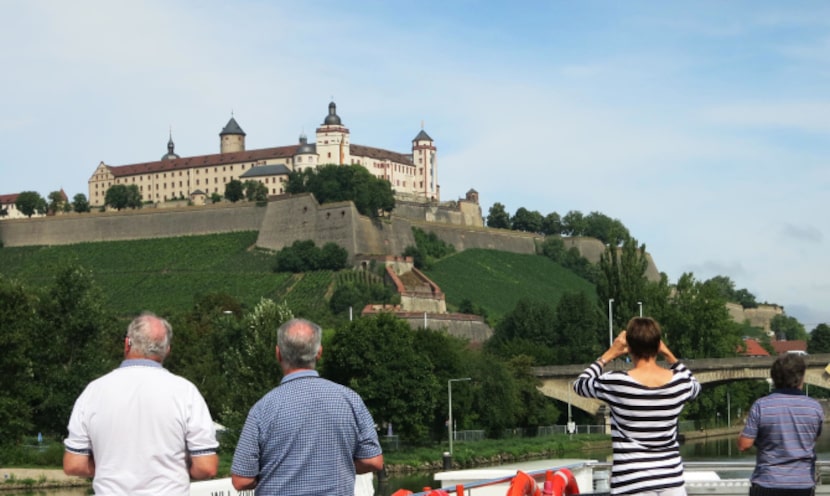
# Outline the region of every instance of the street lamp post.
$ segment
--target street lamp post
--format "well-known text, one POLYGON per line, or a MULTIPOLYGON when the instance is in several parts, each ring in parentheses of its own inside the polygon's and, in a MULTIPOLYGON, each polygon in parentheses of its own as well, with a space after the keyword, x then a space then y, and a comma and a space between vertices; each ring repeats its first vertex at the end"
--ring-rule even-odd
POLYGON ((640 301, 638 301, 639 311, 639 317, 643 317, 643 303, 640 301))
POLYGON ((575 425, 572 419, 571 394, 573 387, 574 381, 570 381, 568 384, 568 408, 567 413, 568 419, 566 429, 568 433, 571 437, 575 431, 575 425))
POLYGON ((609 330, 609 348, 613 343, 613 311, 612 306, 614 299, 612 298, 608 300, 609 330))
POLYGON ((472 379, 468 377, 464 378, 450 379, 448 381, 448 423, 449 445, 449 453, 452 457, 453 447, 453 428, 452 405, 452 382, 466 381, 470 381, 472 379))

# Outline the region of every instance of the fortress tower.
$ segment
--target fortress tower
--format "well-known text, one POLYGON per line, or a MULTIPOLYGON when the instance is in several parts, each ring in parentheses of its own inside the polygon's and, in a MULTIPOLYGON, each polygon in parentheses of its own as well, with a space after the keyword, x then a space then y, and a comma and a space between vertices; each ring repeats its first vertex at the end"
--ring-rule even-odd
POLYGON ((245 138, 246 134, 241 128, 232 116, 226 125, 220 133, 220 154, 245 151, 245 138))
POLYGON ((318 158, 318 165, 329 164, 335 164, 339 165, 351 163, 350 145, 349 138, 349 129, 342 125, 340 117, 336 114, 336 104, 332 100, 328 107, 328 115, 325 117, 324 122, 316 131, 316 150, 318 158))

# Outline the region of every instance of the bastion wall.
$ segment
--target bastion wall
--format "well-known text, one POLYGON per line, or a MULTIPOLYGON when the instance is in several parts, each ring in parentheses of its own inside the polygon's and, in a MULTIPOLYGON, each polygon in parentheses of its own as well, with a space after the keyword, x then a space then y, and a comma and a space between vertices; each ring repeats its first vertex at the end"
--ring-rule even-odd
MULTIPOLYGON (((462 217, 475 217, 468 211, 455 220, 450 215, 453 209, 445 209, 447 223, 429 222, 431 206, 425 205, 420 213, 411 202, 390 217, 372 219, 359 214, 351 201, 319 205, 311 193, 273 198, 264 207, 246 202, 159 209, 153 208, 115 212, 72 214, 28 219, 0 220, 0 241, 6 246, 60 245, 102 241, 145 239, 242 231, 258 231, 257 247, 278 250, 298 240, 312 240, 319 246, 333 241, 347 250, 352 261, 358 255, 400 255, 406 247, 415 244, 412 226, 431 232, 460 251, 475 248, 489 249, 533 255, 544 238, 537 234, 486 228, 462 217), (449 222, 470 222, 470 225, 458 224, 449 222)), ((575 247, 590 261, 596 263, 604 249, 602 242, 592 238, 563 238, 568 248, 575 247)), ((653 280, 659 279, 659 272, 649 255, 647 276, 653 280)))

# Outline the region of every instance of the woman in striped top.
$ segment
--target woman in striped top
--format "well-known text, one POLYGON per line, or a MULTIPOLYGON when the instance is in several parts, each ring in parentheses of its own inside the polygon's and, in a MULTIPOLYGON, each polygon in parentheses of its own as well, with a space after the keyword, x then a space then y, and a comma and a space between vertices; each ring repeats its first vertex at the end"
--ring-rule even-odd
POLYGON ((700 384, 662 341, 659 324, 651 318, 634 317, 609 348, 578 377, 574 384, 574 391, 581 396, 602 400, 610 406, 613 459, 611 475, 611 494, 650 494, 664 496, 685 495, 682 460, 677 439, 678 419, 685 403, 697 397, 701 389, 700 384), (609 362, 628 353, 633 362, 632 370, 603 372, 603 367, 609 362), (670 365, 669 370, 656 362, 661 354, 670 365))

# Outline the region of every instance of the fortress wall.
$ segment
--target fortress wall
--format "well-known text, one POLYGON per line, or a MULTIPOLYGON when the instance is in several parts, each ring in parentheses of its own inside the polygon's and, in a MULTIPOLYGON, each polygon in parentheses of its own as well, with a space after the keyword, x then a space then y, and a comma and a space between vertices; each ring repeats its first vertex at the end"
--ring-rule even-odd
POLYGON ((153 208, 115 212, 91 213, 6 221, 0 222, 0 237, 4 246, 59 245, 89 242, 170 237, 240 231, 258 231, 266 209, 246 203, 206 207, 189 207, 160 210, 153 208))
POLYGON ((354 219, 357 215, 352 202, 339 202, 320 206, 311 194, 280 197, 268 203, 263 221, 259 229, 259 235, 256 243, 258 247, 277 250, 301 240, 313 240, 318 247, 330 242, 334 242, 345 248, 352 258, 355 253, 355 238, 354 219))
MULTIPOLYGON (((43 245, 180 236, 251 230, 258 230, 257 247, 278 250, 298 240, 312 239, 319 247, 328 242, 334 242, 346 249, 353 261, 356 255, 400 255, 406 247, 415 244, 411 229, 413 225, 436 235, 459 251, 474 248, 480 248, 527 254, 536 254, 536 245, 545 238, 536 234, 497 229, 411 220, 394 214, 391 218, 373 219, 360 215, 350 201, 319 205, 311 194, 276 197, 263 208, 251 203, 221 204, 160 210, 152 208, 135 211, 110 212, 0 221, 0 238, 5 246, 43 245)), ((563 238, 567 247, 574 246, 592 262, 597 262, 605 246, 594 238, 563 238)), ((648 277, 658 279, 660 275, 649 254, 648 277)))
POLYGON ((417 221, 451 224, 461 226, 474 226, 483 227, 483 220, 480 207, 477 203, 466 201, 451 202, 439 204, 397 200, 394 215, 417 221))
POLYGON ((457 251, 475 248, 490 249, 517 253, 536 254, 536 239, 541 239, 540 236, 512 231, 475 228, 438 224, 432 224, 413 222, 412 225, 418 227, 428 233, 433 232, 442 240, 454 246, 457 251))

